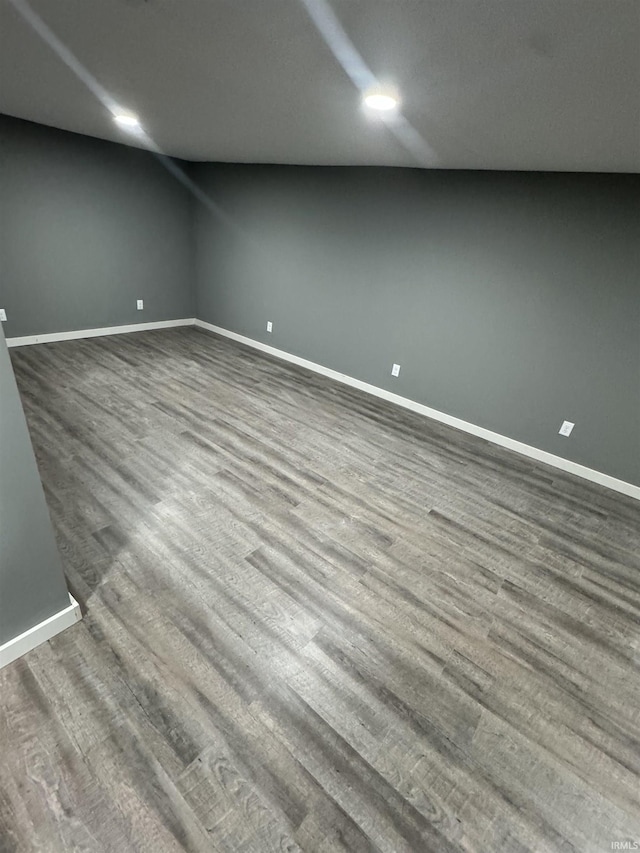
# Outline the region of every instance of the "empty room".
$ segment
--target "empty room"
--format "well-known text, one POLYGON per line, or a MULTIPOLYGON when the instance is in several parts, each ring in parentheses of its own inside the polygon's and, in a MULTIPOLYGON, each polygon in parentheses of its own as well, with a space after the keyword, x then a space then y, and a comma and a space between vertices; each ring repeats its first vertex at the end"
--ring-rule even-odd
POLYGON ((640 849, 640 2, 634 0, 175 0, 0 0, 0 853, 180 853, 294 853, 592 853, 640 849))

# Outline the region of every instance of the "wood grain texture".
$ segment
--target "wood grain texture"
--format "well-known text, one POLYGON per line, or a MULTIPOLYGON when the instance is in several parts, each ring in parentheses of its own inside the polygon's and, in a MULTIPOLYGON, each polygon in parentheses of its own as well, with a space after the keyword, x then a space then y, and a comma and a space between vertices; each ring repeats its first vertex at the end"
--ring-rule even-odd
POLYGON ((79 624, 0 672, 0 843, 2 851, 322 851, 509 851, 606 851, 614 841, 640 841, 640 508, 633 501, 252 350, 194 329, 178 329, 14 349, 12 356, 69 584, 86 617, 79 624))

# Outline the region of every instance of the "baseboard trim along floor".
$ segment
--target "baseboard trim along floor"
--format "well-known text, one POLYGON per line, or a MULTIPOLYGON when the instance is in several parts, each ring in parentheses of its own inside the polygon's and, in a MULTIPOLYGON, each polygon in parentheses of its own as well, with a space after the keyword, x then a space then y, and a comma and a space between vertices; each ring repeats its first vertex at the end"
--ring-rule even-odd
POLYGON ((98 328, 41 334, 37 335, 7 338, 7 347, 15 347, 71 340, 120 334, 143 331, 195 325, 195 318, 184 318, 176 320, 168 320, 98 328))
POLYGON ((81 610, 76 600, 69 594, 70 604, 66 607, 11 640, 0 646, 0 669, 6 666, 33 649, 51 639, 58 634, 82 619, 81 610))
POLYGON ((463 420, 319 364, 235 332, 195 318, 180 319, 28 336, 7 338, 7 346, 14 347, 84 338, 193 325, 218 334, 302 367, 405 408, 422 415, 484 439, 496 445, 504 447, 526 457, 536 460, 640 501, 640 487, 577 463, 463 420))
POLYGON ((307 369, 400 406, 427 417, 476 436, 525 456, 633 498, 640 501, 640 487, 508 437, 439 411, 425 405, 295 355, 196 318, 194 326, 213 332, 307 369))

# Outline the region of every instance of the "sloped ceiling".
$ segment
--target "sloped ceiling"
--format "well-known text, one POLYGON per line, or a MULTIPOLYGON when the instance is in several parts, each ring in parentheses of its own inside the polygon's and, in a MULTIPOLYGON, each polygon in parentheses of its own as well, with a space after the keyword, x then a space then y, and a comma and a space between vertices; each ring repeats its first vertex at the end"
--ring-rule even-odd
POLYGON ((613 171, 640 171, 640 3, 635 0, 146 0, 33 0, 0 0, 0 112, 88 135, 141 145, 146 142, 122 133, 95 92, 95 83, 116 102, 138 113, 147 133, 165 153, 190 160, 322 164, 416 165, 443 168, 613 171), (360 109, 360 91, 343 67, 356 57, 378 81, 395 83, 404 99, 400 126, 370 119, 360 109))

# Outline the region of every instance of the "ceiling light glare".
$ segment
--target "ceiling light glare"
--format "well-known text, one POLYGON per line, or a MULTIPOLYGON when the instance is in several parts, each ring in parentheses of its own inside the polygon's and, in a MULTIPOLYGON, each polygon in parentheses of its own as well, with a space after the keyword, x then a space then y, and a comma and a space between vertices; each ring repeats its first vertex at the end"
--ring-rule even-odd
POLYGON ((400 99, 396 91, 389 87, 376 87, 365 92, 363 98, 363 104, 367 109, 376 113, 390 113, 398 109, 400 103, 400 99))
POLYGON ((141 127, 138 117, 130 113, 123 113, 116 113, 113 117, 115 122, 124 129, 130 132, 140 131, 141 127))

